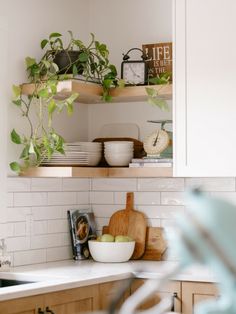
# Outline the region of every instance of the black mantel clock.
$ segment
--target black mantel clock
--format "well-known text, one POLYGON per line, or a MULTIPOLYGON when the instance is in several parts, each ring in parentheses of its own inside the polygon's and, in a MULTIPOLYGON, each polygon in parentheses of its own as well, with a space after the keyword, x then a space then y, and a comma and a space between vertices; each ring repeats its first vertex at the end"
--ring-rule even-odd
POLYGON ((148 76, 148 66, 147 61, 148 57, 141 49, 137 48, 132 48, 125 54, 123 54, 123 61, 121 64, 121 78, 124 79, 126 85, 143 85, 147 84, 148 76), (129 52, 136 50, 137 50, 142 53, 141 58, 141 60, 130 60, 129 52))

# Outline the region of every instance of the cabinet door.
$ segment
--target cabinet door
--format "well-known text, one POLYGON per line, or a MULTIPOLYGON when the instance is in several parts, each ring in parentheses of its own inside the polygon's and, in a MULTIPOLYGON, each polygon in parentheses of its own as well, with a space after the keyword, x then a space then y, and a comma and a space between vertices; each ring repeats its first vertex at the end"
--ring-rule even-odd
MULTIPOLYGON (((160 302, 160 299, 167 296, 173 297, 173 294, 176 293, 176 298, 175 296, 173 300, 174 302, 174 311, 179 312, 181 312, 181 283, 176 281, 172 281, 162 288, 155 294, 142 304, 139 308, 141 310, 147 309, 151 307, 160 302)), ((131 286, 131 294, 141 286, 145 281, 146 280, 137 279, 131 286)))
POLYGON ((124 287, 124 286, 128 286, 125 292, 122 298, 118 304, 118 307, 123 303, 130 294, 130 285, 129 287, 128 284, 129 283, 125 280, 121 280, 119 281, 103 283, 99 285, 99 291, 100 309, 103 310, 107 310, 111 301, 113 301, 117 294, 117 290, 118 291, 124 287))
POLYGON ((174 57, 175 61, 174 92, 174 128, 175 162, 174 175, 179 176, 236 176, 236 150, 235 146, 236 140, 235 124, 236 118, 235 92, 236 58, 236 42, 235 37, 236 17, 236 0, 230 0, 178 0, 174 0, 174 57))
POLYGON ((182 314, 190 314, 194 313, 194 306, 198 303, 205 300, 212 298, 214 298, 217 294, 217 290, 215 285, 210 283, 205 283, 187 282, 183 282, 182 285, 182 314))
POLYGON ((44 306, 44 301, 43 296, 31 296, 33 297, 28 297, 5 301, 0 302, 0 313, 9 314, 38 314, 39 312, 39 308, 43 310, 44 306))
POLYGON ((53 314, 75 314, 87 312, 97 311, 99 308, 98 286, 94 285, 90 286, 72 289, 65 290, 47 294, 45 296, 45 307, 47 307, 55 313, 53 314))

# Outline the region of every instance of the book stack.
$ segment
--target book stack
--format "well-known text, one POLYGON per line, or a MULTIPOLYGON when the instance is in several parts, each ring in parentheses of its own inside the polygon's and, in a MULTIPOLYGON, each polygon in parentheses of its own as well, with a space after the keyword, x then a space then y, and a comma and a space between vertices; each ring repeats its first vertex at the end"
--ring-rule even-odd
POLYGON ((172 167, 173 163, 173 159, 171 158, 160 158, 148 157, 145 157, 141 158, 133 158, 129 164, 130 169, 131 168, 154 167, 172 167))

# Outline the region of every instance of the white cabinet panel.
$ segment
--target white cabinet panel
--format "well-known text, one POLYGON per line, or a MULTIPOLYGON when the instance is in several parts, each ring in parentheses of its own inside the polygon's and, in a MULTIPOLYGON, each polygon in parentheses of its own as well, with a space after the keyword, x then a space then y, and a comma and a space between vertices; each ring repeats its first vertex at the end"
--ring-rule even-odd
POLYGON ((174 7, 174 25, 175 59, 174 116, 175 140, 175 165, 174 174, 178 176, 236 176, 236 102, 235 98, 236 84, 236 41, 235 36, 236 18, 236 0, 176 0, 174 7))

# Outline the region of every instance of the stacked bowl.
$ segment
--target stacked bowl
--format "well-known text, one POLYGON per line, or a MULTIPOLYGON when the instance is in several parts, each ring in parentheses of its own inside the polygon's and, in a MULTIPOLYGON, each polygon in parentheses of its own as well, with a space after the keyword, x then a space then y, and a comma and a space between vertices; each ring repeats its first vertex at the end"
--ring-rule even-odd
POLYGON ((104 143, 104 155, 107 162, 110 166, 128 166, 130 162, 133 157, 133 150, 134 152, 133 142, 129 141, 108 141, 104 143))

